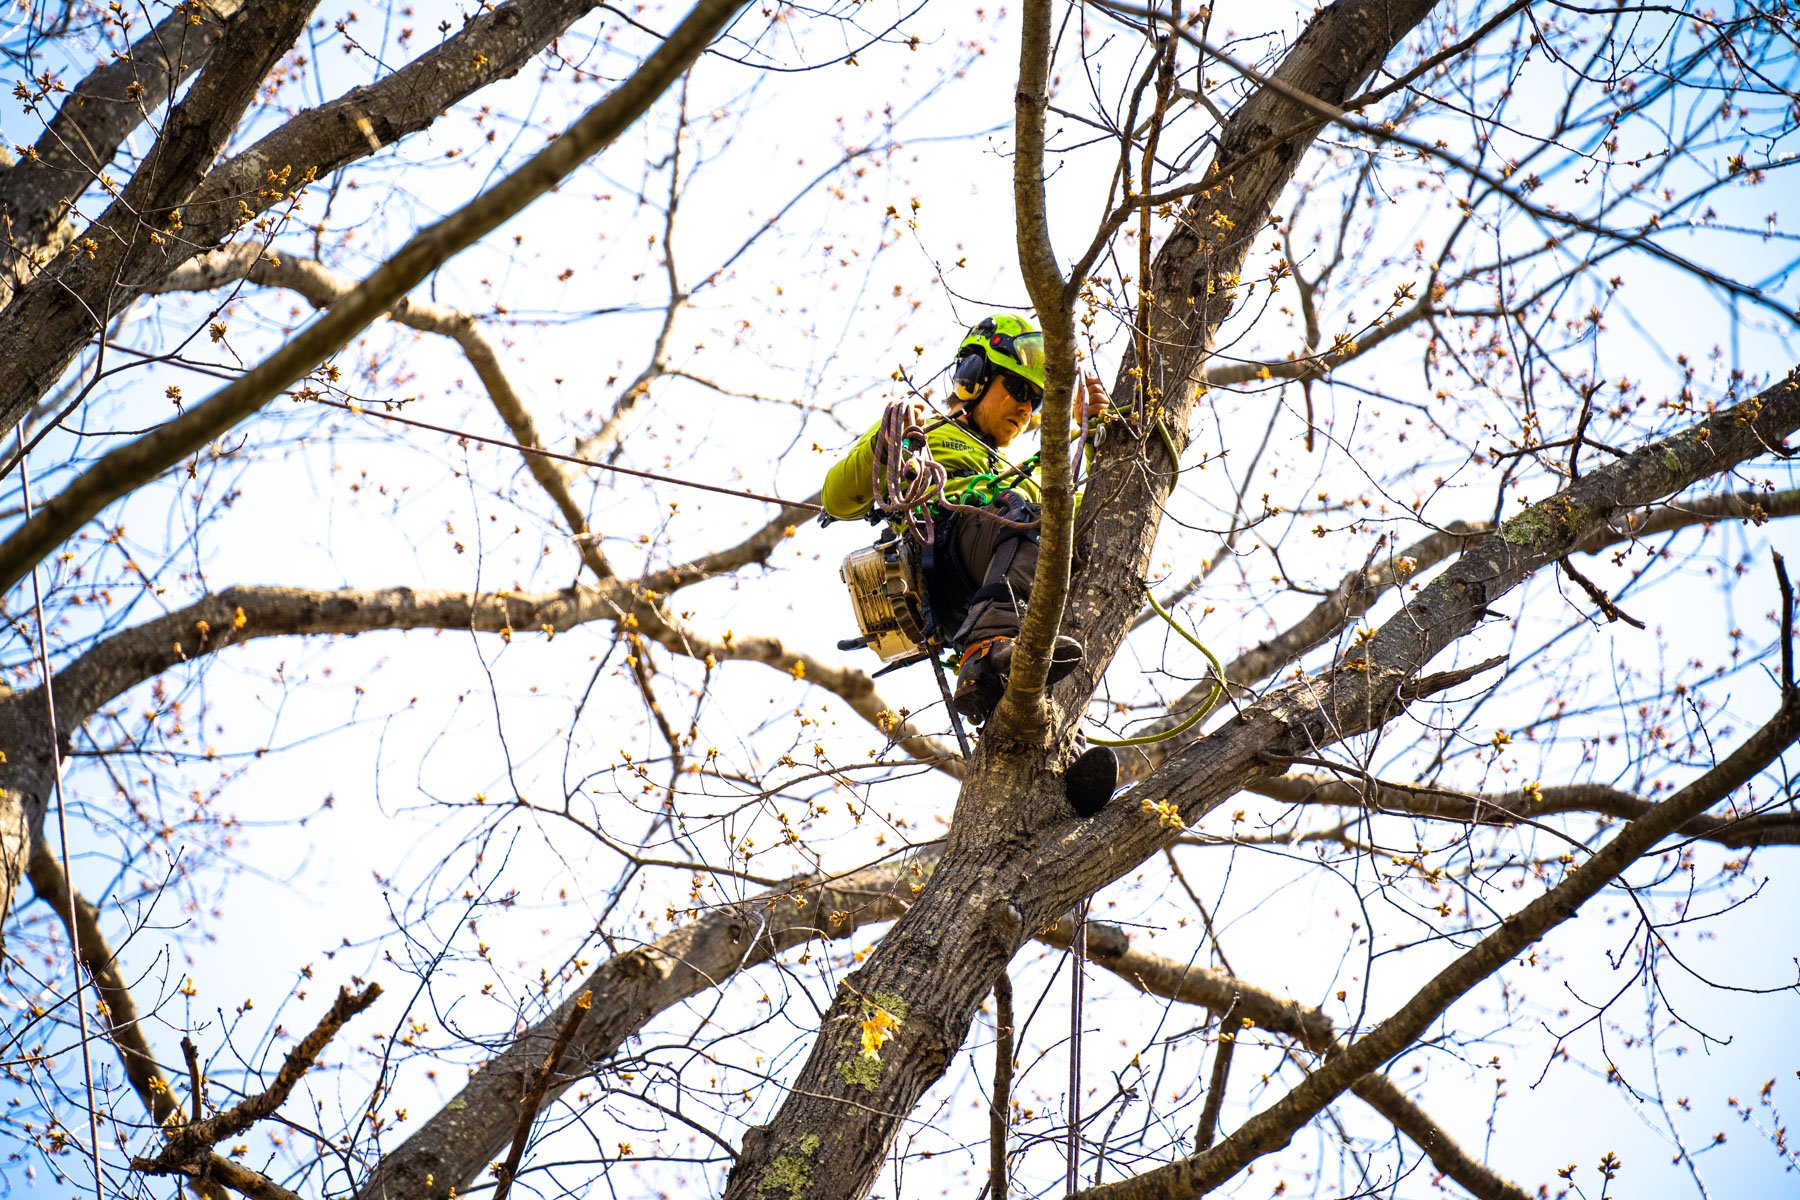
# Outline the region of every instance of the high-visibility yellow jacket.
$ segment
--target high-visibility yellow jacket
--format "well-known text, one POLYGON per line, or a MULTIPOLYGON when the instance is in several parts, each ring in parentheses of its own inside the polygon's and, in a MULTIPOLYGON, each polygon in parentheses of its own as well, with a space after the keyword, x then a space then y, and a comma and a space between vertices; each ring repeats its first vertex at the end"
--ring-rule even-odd
MULTIPOLYGON (((978 476, 1008 473, 1013 468, 981 433, 955 420, 928 431, 926 436, 933 458, 949 472, 944 491, 946 497, 955 501, 978 476)), ((842 521, 866 517, 873 508, 874 441, 882 425, 878 421, 828 470, 822 490, 822 502, 829 515, 842 521)), ((1034 503, 1042 503, 1039 482, 1035 469, 1030 473, 1008 477, 1007 489, 1034 503)))

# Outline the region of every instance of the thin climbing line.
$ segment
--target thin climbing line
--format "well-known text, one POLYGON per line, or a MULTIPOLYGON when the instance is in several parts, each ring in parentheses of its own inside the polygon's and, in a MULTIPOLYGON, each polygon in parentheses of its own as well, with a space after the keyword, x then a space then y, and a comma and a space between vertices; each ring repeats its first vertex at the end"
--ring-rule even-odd
POLYGON ((774 496, 699 482, 620 466, 574 456, 375 410, 362 405, 314 395, 313 402, 355 414, 373 416, 389 421, 442 434, 580 466, 737 497, 822 513, 824 506, 806 501, 793 501, 774 496))
MULTIPOLYGON (((98 1136, 98 1121, 83 984, 84 962, 80 946, 78 896, 70 866, 60 743, 46 638, 38 567, 32 566, 33 611, 36 630, 36 644, 47 714, 61 866, 68 906, 67 921, 89 1125, 96 1200, 104 1200, 98 1136)), ((19 447, 19 463, 24 515, 27 521, 33 516, 28 468, 26 462, 22 421, 15 429, 19 447)))

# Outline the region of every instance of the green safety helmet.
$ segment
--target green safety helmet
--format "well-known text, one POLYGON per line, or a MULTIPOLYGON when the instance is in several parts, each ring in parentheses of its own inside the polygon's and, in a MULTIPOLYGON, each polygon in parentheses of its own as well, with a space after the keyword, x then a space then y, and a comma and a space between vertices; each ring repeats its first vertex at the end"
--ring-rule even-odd
POLYGON ((965 404, 979 399, 997 372, 1003 372, 1026 385, 1022 398, 1029 399, 1034 410, 1041 405, 1045 378, 1045 347, 1043 335, 1027 319, 1011 314, 997 313, 984 318, 972 327, 959 345, 952 375, 952 384, 956 397, 965 404))

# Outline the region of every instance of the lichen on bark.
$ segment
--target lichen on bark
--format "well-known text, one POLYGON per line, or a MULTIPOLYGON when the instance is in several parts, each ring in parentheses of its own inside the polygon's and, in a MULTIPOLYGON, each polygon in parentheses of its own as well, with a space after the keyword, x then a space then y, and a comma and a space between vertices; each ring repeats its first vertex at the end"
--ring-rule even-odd
POLYGON ((759 1179, 757 1193, 758 1197, 771 1192, 788 1200, 803 1200, 811 1181, 811 1157, 819 1149, 820 1139, 817 1134, 809 1133, 800 1138, 793 1146, 794 1152, 778 1154, 766 1167, 759 1179))
POLYGON ((871 1093, 876 1092, 881 1072, 881 1063, 879 1059, 869 1057, 856 1053, 836 1063, 837 1073, 847 1086, 860 1087, 871 1093))

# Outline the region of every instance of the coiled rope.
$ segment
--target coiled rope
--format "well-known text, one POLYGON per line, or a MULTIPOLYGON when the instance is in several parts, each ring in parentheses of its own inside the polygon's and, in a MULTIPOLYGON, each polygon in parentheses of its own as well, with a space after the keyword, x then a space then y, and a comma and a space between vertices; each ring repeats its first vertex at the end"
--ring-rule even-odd
POLYGON ((1143 587, 1144 594, 1152 609, 1180 635, 1203 654, 1212 668, 1214 679, 1211 691, 1206 700, 1174 727, 1157 733, 1119 739, 1111 739, 1090 735, 1086 738, 1092 744, 1111 747, 1131 747, 1152 744, 1180 736, 1204 719, 1217 705, 1224 695, 1224 669, 1218 658, 1193 634, 1179 623, 1156 598, 1146 583, 1143 587))
POLYGON ((948 477, 947 470, 931 456, 925 428, 914 420, 908 404, 897 402, 888 404, 873 443, 873 505, 903 526, 921 547, 934 545, 935 535, 934 505, 942 501, 942 491, 948 477))
MULTIPOLYGON (((887 405, 873 443, 872 491, 874 507, 896 522, 924 548, 935 544, 937 512, 964 512, 1013 528, 1032 529, 1041 525, 1041 517, 1022 521, 1004 517, 982 504, 968 504, 946 497, 944 490, 950 478, 947 468, 933 457, 928 438, 929 430, 949 422, 949 417, 925 427, 915 421, 907 403, 893 402, 887 405)), ((997 496, 1004 481, 1029 474, 1038 459, 1035 454, 1021 465, 995 476, 978 476, 958 495, 967 495, 986 480, 997 496)))

